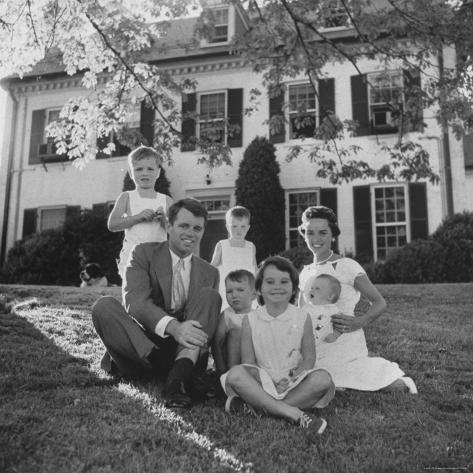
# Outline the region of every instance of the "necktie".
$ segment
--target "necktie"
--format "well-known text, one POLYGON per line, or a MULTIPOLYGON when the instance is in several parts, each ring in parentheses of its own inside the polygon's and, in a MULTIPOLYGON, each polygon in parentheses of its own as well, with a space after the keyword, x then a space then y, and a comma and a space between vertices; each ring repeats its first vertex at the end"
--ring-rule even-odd
POLYGON ((173 298, 174 310, 178 310, 182 308, 186 301, 186 292, 184 284, 183 274, 184 268, 184 263, 183 259, 179 259, 175 265, 173 271, 173 285, 172 290, 173 298))

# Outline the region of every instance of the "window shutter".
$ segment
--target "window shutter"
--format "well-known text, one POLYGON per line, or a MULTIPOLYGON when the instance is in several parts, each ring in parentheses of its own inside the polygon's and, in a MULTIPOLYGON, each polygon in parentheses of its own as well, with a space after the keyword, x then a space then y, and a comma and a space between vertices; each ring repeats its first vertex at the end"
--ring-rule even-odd
POLYGON ((369 135, 370 133, 369 113, 368 106, 368 94, 366 74, 360 74, 362 75, 351 76, 351 85, 352 107, 352 118, 358 122, 357 136, 369 135))
POLYGON ((143 144, 147 145, 152 147, 154 142, 154 127, 155 111, 153 107, 147 106, 147 105, 144 99, 141 103, 140 122, 140 132, 144 139, 143 144))
POLYGON ((355 232, 355 250, 358 262, 367 262, 373 259, 372 221, 371 208, 370 186, 357 186, 353 188, 354 210, 355 232))
POLYGON ((227 106, 228 114, 228 124, 231 126, 238 126, 239 130, 233 130, 232 135, 228 135, 227 144, 231 147, 242 147, 243 117, 243 89, 239 89, 229 89, 227 98, 228 100, 227 106))
POLYGON ((410 212, 411 234, 411 241, 418 239, 426 239, 428 236, 428 221, 427 208, 426 183, 409 183, 409 202, 410 212))
POLYGON ((106 159, 110 157, 112 156, 101 151, 100 150, 104 149, 110 141, 110 137, 108 136, 103 136, 105 137, 98 138, 96 142, 98 151, 96 155, 96 159, 106 159))
POLYGON ((416 131, 423 132, 423 103, 421 89, 421 79, 419 71, 411 70, 403 70, 403 79, 405 99, 405 103, 407 110, 407 115, 409 119, 409 125, 407 129, 409 131, 416 131))
POLYGON ((279 129, 276 133, 272 134, 270 129, 269 135, 269 139, 271 143, 281 143, 285 141, 285 128, 283 120, 284 118, 283 106, 284 104, 284 92, 282 91, 277 95, 269 98, 269 115, 270 119, 276 116, 281 116, 281 123, 279 129))
POLYGON ((34 110, 32 114, 32 119, 31 132, 30 143, 29 164, 36 164, 41 163, 41 159, 39 158, 38 151, 39 145, 42 144, 45 126, 46 118, 46 112, 45 108, 40 110, 34 110))
POLYGON ((109 208, 108 203, 99 203, 97 204, 93 204, 92 207, 92 211, 97 214, 103 215, 104 218, 108 218, 108 214, 109 214, 108 210, 109 208))
POLYGON ((463 145, 464 159, 464 163, 465 169, 473 169, 473 133, 471 133, 463 136, 463 145))
MULTIPOLYGON (((337 188, 324 188, 320 190, 320 204, 330 208, 337 214, 337 188)), ((332 249, 336 252, 338 252, 338 236, 335 242, 332 246, 332 249)))
POLYGON ((187 117, 183 116, 187 113, 196 112, 196 96, 195 92, 190 94, 183 94, 182 99, 182 113, 183 117, 182 122, 182 129, 181 129, 183 136, 181 139, 181 151, 191 151, 195 150, 195 146, 196 128, 195 118, 187 117))
POLYGON ((37 232, 37 217, 38 213, 36 208, 32 209, 25 209, 24 212, 23 224, 23 228, 22 239, 37 232))
POLYGON ((77 217, 80 214, 81 210, 81 206, 67 206, 66 209, 66 219, 71 218, 77 217))
POLYGON ((318 84, 319 106, 319 127, 323 120, 329 113, 335 114, 335 80, 331 78, 319 80, 318 84))

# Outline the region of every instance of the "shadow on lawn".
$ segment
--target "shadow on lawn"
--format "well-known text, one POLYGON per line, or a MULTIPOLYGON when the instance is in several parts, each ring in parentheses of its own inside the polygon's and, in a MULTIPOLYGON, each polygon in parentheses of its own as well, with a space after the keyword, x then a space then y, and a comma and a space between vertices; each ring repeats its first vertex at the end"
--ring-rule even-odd
POLYGON ((0 342, 1 366, 0 395, 2 399, 0 410, 0 471, 52 471, 56 472, 85 471, 143 472, 148 471, 248 471, 252 469, 251 464, 241 461, 223 448, 217 447, 208 436, 197 433, 192 423, 160 404, 155 386, 118 383, 107 377, 100 377, 89 370, 87 360, 71 355, 59 347, 30 321, 34 316, 32 309, 26 316, 0 312, 0 342))

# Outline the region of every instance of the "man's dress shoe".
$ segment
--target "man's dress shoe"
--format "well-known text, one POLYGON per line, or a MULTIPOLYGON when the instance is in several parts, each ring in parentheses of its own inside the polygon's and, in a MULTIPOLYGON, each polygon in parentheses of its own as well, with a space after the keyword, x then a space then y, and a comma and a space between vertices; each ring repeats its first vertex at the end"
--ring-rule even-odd
POLYGON ((187 409, 191 407, 192 401, 185 388, 184 383, 180 380, 173 380, 166 386, 165 402, 165 406, 169 408, 183 408, 187 409))

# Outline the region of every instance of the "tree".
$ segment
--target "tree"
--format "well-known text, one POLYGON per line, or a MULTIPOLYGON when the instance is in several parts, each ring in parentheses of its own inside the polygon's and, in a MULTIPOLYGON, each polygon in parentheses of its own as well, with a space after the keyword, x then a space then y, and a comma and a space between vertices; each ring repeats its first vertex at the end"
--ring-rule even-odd
POLYGON ((235 183, 235 196, 237 204, 246 207, 251 213, 251 225, 247 238, 254 243, 256 248, 256 256, 258 262, 270 255, 276 254, 284 249, 285 241, 285 196, 279 180, 280 167, 276 160, 275 146, 263 137, 256 137, 249 145, 245 151, 239 167, 238 177, 235 183))
MULTIPOLYGON (((377 59, 389 66, 396 64, 412 72, 423 71, 426 87, 420 90, 410 86, 410 100, 392 100, 387 103, 399 128, 399 143, 390 149, 391 160, 377 170, 357 158, 358 146, 346 144, 346 136, 356 133, 357 123, 340 121, 329 108, 321 110, 321 120, 313 135, 320 140, 307 155, 322 176, 334 183, 374 176, 381 180, 400 175, 404 169, 414 169, 411 179, 425 178, 435 182, 438 178, 429 165, 428 156, 417 143, 406 143, 405 131, 417 118, 414 105, 420 101, 425 105, 438 105, 438 117, 443 127, 451 127, 459 137, 472 130, 473 40, 470 32, 473 6, 469 0, 303 0, 295 2, 287 0, 250 0, 247 7, 248 29, 232 42, 232 52, 241 56, 258 73, 263 74, 265 85, 273 96, 281 93, 284 78, 304 73, 311 81, 314 93, 318 94, 317 81, 323 79, 326 66, 334 62, 350 62, 357 71, 363 59, 377 59), (458 47, 460 62, 454 67, 441 66, 444 48, 458 47), (335 40, 326 26, 350 26, 344 41, 335 40)), ((192 91, 195 83, 192 79, 179 80, 169 74, 156 60, 165 51, 166 33, 171 21, 184 15, 200 13, 200 6, 196 0, 65 0, 61 2, 54 0, 0 0, 0 68, 7 73, 24 74, 45 57, 57 59, 68 74, 81 74, 83 86, 92 91, 88 96, 71 100, 64 106, 60 121, 50 126, 49 132, 55 137, 59 153, 66 152, 79 166, 96 155, 97 147, 89 132, 94 129, 101 143, 112 133, 125 145, 134 145, 143 139, 139 131, 126 129, 125 116, 128 105, 143 100, 154 111, 155 147, 170 160, 174 149, 181 141, 180 122, 189 115, 180 115, 180 93, 192 91), (105 86, 99 86, 105 76, 105 86)), ((202 158, 210 167, 231 162, 230 149, 209 140, 199 140, 202 158)), ((197 35, 212 35, 215 23, 211 9, 203 8, 197 35)), ((293 159, 302 153, 301 147, 293 147, 286 159, 293 159)), ((276 115, 270 124, 274 132, 281 123, 276 115)), ((105 152, 111 152, 115 144, 111 142, 105 146, 105 152)), ((300 125, 304 126, 304 110, 300 109, 300 125)), ((252 91, 256 102, 259 91, 252 91)), ((239 0, 228 0, 239 5, 239 0)))

